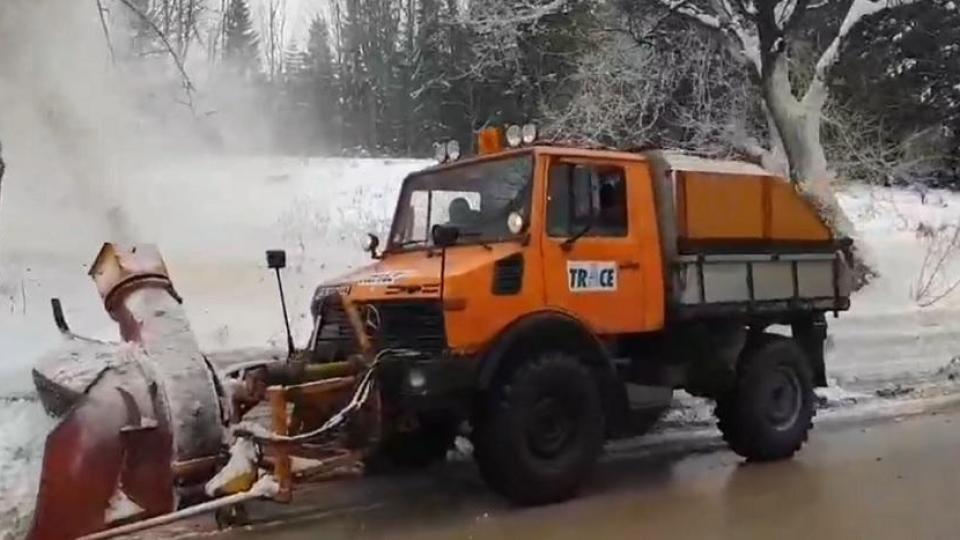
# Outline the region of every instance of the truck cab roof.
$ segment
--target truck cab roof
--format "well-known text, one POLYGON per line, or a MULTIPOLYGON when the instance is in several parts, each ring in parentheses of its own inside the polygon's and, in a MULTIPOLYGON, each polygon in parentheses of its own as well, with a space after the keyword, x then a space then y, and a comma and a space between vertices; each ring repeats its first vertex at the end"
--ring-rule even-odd
POLYGON ((619 150, 587 148, 568 146, 539 144, 531 146, 508 149, 495 153, 471 156, 463 159, 435 165, 425 169, 431 171, 440 169, 457 168, 481 161, 531 153, 545 155, 559 155, 571 157, 591 158, 624 161, 655 161, 668 170, 751 176, 765 176, 776 177, 781 175, 748 161, 707 158, 679 150, 654 149, 635 152, 619 150))

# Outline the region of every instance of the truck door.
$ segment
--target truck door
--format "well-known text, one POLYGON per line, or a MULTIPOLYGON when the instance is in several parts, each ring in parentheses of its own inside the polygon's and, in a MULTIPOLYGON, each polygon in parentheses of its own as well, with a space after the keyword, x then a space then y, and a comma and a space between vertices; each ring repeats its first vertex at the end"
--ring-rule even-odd
POLYGON ((631 220, 631 180, 634 165, 600 161, 555 159, 550 163, 547 181, 546 223, 542 245, 544 279, 548 305, 569 312, 588 324, 598 335, 640 331, 644 328, 643 289, 640 242, 637 220, 631 220))

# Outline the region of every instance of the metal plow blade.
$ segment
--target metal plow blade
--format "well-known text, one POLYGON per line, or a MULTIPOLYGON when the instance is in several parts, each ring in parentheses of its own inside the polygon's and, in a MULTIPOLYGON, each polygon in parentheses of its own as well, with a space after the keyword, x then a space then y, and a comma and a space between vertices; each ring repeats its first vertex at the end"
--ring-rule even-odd
POLYGON ((28 536, 28 540, 48 540, 73 539, 127 521, 170 512, 174 507, 173 479, 171 469, 171 436, 167 427, 139 419, 138 424, 131 424, 138 419, 116 385, 123 382, 128 389, 131 385, 108 371, 87 393, 80 404, 69 413, 47 438, 33 527, 28 536))

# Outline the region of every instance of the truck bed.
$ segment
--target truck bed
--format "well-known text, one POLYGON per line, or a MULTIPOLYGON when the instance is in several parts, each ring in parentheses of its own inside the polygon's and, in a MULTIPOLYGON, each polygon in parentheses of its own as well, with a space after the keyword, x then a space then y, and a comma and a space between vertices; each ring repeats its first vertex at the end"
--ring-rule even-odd
POLYGON ((651 152, 646 155, 653 165, 669 312, 671 318, 690 318, 728 315, 734 312, 748 314, 772 314, 802 311, 838 311, 848 309, 850 289, 849 271, 841 252, 841 245, 810 203, 800 195, 788 181, 750 163, 709 160, 664 152, 651 152))

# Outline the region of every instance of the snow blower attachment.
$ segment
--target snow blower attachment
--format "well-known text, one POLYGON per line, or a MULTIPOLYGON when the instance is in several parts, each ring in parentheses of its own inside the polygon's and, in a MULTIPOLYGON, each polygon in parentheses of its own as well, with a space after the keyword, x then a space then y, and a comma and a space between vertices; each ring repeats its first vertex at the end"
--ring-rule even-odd
MULTIPOLYGON (((78 336, 69 331, 58 300, 53 302, 56 322, 67 341, 59 350, 40 361, 34 370, 35 385, 47 412, 62 419, 48 437, 30 540, 50 540, 112 537, 207 512, 221 512, 253 498, 272 498, 281 502, 291 500, 293 478, 316 479, 332 471, 358 464, 379 433, 379 401, 376 397, 369 341, 357 356, 343 362, 310 367, 293 351, 286 362, 266 361, 220 374, 201 353, 159 252, 148 246, 126 249, 107 243, 98 255, 90 273, 112 319, 118 323, 121 342, 103 342, 78 336), (270 428, 242 420, 245 414, 267 399, 270 428)), ((356 328, 362 328, 356 310, 344 302, 356 328)), ((271 268, 277 260, 277 252, 272 253, 271 268)))

